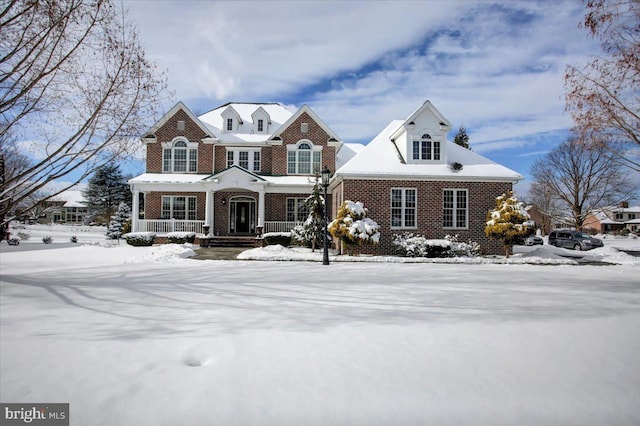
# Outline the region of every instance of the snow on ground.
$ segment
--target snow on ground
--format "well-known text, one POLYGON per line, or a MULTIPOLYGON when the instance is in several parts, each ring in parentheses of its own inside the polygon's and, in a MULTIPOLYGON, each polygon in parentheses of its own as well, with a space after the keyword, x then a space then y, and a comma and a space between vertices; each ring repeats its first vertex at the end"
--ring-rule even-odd
MULTIPOLYGON (((101 235, 90 245, 53 245, 39 251, 43 243, 13 247, 0 244, 0 399, 4 402, 70 402, 72 425, 387 425, 391 424, 476 425, 640 424, 640 264, 613 248, 639 249, 639 240, 605 240, 605 247, 588 253, 604 261, 618 260, 618 265, 485 263, 469 264, 378 262, 279 262, 188 260, 195 247, 172 245, 148 247, 99 244, 101 235)), ((585 254, 546 247, 521 247, 512 259, 540 259, 585 254)), ((278 247, 269 249, 285 257, 286 250, 278 247)))

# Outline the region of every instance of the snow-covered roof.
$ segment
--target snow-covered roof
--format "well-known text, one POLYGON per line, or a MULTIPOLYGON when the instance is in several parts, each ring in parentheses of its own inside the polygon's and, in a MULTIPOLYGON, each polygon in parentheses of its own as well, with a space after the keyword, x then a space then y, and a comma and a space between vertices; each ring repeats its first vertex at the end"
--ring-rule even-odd
POLYGON ((55 196, 50 199, 50 201, 55 201, 60 202, 64 201, 63 207, 86 207, 86 201, 81 190, 66 190, 55 196))
POLYGON ((277 103, 228 103, 203 114, 197 118, 214 134, 221 140, 232 142, 257 143, 265 141, 291 117, 293 113, 282 105, 277 103), (232 107, 241 121, 233 132, 227 132, 223 131, 224 126, 223 113, 229 109, 232 107), (252 115, 261 108, 268 116, 269 120, 267 130, 263 133, 256 133, 254 129, 254 124, 252 115))
POLYGON ((365 144, 355 143, 344 143, 340 149, 337 154, 336 161, 336 168, 338 169, 348 162, 350 160, 357 154, 365 148, 365 144))
POLYGON ((218 176, 222 176, 232 170, 240 170, 245 173, 252 175, 269 184, 280 186, 306 186, 313 185, 315 179, 311 176, 280 176, 256 175, 237 166, 231 168, 213 175, 203 174, 190 174, 184 173, 180 174, 160 173, 145 173, 129 180, 129 184, 179 184, 201 182, 204 184, 208 181, 218 176))
POLYGON ((140 183, 190 183, 200 181, 211 175, 205 174, 169 173, 145 173, 127 181, 131 184, 140 183))
POLYGON ((522 175, 506 167, 492 161, 472 151, 459 146, 452 142, 447 142, 447 156, 449 164, 407 164, 402 162, 396 147, 390 139, 390 135, 403 125, 404 120, 394 120, 356 155, 336 171, 336 175, 355 177, 373 177, 396 178, 442 180, 489 180, 514 181, 523 179, 522 175), (459 163, 463 165, 462 170, 455 170, 450 166, 454 163, 459 163))

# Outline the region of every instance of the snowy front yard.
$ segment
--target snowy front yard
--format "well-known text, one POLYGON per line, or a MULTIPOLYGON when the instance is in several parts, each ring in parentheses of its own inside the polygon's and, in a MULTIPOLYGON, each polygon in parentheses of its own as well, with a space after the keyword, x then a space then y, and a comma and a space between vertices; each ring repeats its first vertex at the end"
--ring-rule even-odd
POLYGON ((335 262, 326 267, 317 262, 198 261, 180 257, 192 254, 189 248, 175 245, 151 248, 83 246, 11 252, 5 244, 0 250, 0 399, 4 402, 70 402, 71 425, 397 425, 418 424, 441 425, 565 425, 640 424, 640 265, 629 260, 620 266, 592 266, 516 264, 419 264, 335 262))

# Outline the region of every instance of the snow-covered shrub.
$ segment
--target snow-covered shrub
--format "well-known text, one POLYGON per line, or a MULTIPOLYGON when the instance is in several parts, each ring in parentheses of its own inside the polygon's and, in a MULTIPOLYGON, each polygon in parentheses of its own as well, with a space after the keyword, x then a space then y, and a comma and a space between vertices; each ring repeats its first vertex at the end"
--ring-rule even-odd
POLYGON ((42 238, 42 242, 45 244, 49 244, 53 242, 53 240, 51 236, 46 236, 42 238))
POLYGON ((453 236, 448 235, 443 239, 427 239, 426 237, 407 232, 404 233, 394 235, 393 243, 396 248, 395 250, 398 255, 406 257, 426 257, 430 258, 445 257, 459 257, 464 256, 471 257, 478 256, 480 252, 480 244, 471 241, 467 242, 459 242, 457 234, 453 236))
POLYGON ((70 237, 70 242, 72 243, 76 243, 78 242, 77 238, 78 237, 74 235, 70 237))
POLYGON ((123 235, 129 245, 136 246, 152 246, 155 238, 155 234, 151 232, 132 232, 123 235))
POLYGON ((401 256, 408 257, 427 257, 431 258, 436 257, 448 257, 448 253, 451 248, 451 242, 444 239, 428 239, 423 236, 413 234, 409 232, 404 232, 406 233, 394 235, 393 244, 396 248, 396 253, 401 256))
POLYGON ((288 232, 273 232, 271 233, 267 233, 263 234, 263 243, 265 246, 272 245, 280 245, 284 247, 288 247, 291 243, 292 239, 292 233, 288 232))
POLYGON ((188 243, 194 243, 196 234, 193 232, 172 232, 167 234, 167 236, 169 243, 181 244, 188 243))
POLYGON ((8 245, 13 245, 15 246, 20 244, 21 238, 18 236, 11 236, 7 241, 8 245))
POLYGON ((28 240, 31 236, 29 232, 25 231, 18 231, 18 237, 22 240, 28 240))
POLYGON ((452 257, 460 257, 464 256, 469 257, 475 257, 480 255, 481 250, 481 246, 476 242, 470 240, 467 242, 458 242, 459 235, 446 235, 444 239, 451 243, 451 248, 449 252, 452 257))
POLYGON ((361 202, 354 202, 346 199, 339 208, 337 214, 336 219, 329 224, 328 230, 333 237, 338 238, 346 245, 358 245, 375 244, 379 243, 380 236, 378 223, 367 217, 368 211, 361 202))

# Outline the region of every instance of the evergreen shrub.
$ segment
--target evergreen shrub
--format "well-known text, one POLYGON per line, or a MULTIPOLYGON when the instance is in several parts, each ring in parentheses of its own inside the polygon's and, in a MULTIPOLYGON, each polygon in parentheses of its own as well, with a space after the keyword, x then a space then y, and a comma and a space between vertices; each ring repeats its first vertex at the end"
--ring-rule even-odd
POLYGON ((194 243, 196 234, 193 232, 172 232, 167 234, 167 238, 170 243, 180 244, 189 243, 194 243))
POLYGON ((155 234, 151 232, 135 232, 122 235, 126 240, 127 244, 134 246, 152 246, 155 238, 155 234))

